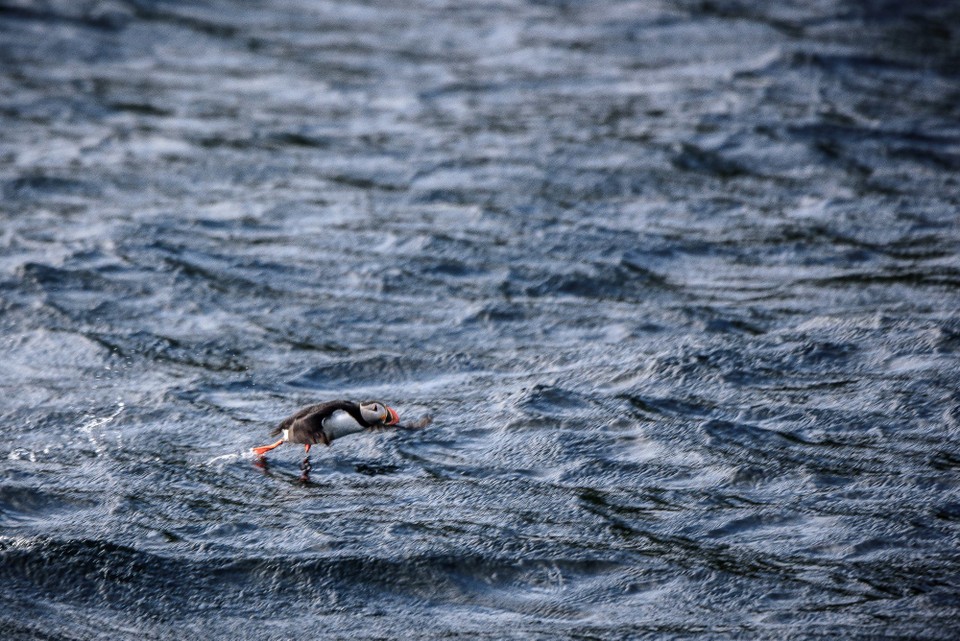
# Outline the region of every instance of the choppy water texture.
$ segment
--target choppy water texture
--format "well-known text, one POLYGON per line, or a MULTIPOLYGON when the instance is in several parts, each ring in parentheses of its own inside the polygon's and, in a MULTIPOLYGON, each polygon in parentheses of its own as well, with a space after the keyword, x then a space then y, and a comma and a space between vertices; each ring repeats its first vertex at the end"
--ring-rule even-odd
POLYGON ((471 638, 490 639, 953 638, 960 615, 960 224, 960 11, 953 2, 422 2, 2 1, 0 12, 0 625, 3 639, 471 638), (259 468, 248 453, 278 420, 305 403, 338 398, 382 398, 407 418, 436 417, 426 431, 359 435, 313 452, 310 479, 300 479, 301 449, 281 447, 259 468))

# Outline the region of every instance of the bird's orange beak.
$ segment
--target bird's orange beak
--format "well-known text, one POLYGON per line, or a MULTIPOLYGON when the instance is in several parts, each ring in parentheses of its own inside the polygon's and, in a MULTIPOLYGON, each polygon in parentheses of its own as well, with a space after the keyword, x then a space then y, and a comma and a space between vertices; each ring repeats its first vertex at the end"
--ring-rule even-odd
POLYGON ((386 408, 389 414, 389 420, 385 424, 390 426, 395 425, 400 422, 399 416, 397 412, 393 409, 389 407, 386 408))

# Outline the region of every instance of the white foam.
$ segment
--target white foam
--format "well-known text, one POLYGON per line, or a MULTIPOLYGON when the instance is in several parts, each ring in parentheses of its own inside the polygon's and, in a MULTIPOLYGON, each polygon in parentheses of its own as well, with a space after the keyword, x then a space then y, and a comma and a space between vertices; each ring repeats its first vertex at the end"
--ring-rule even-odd
POLYGON ((118 401, 117 406, 114 412, 107 416, 89 416, 87 420, 79 427, 79 431, 87 436, 89 441, 98 455, 102 454, 106 449, 103 440, 98 431, 115 420, 125 410, 125 403, 122 401, 118 401))

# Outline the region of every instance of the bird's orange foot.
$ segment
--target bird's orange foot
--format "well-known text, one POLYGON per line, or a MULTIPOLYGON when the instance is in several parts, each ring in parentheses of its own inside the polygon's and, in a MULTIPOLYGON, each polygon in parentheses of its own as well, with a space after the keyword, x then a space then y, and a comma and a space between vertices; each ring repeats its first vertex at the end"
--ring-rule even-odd
POLYGON ((252 448, 252 452, 258 456, 263 456, 267 452, 281 445, 284 441, 282 439, 272 444, 259 447, 252 448))

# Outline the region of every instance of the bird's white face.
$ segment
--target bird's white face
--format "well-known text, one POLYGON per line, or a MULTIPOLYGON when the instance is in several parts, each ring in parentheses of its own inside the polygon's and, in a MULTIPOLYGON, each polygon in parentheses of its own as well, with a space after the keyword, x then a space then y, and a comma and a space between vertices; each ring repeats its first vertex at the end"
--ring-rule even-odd
POLYGON ((374 401, 360 404, 360 410, 361 414, 366 421, 374 425, 394 425, 399 422, 399 418, 396 412, 391 408, 382 403, 374 401))

